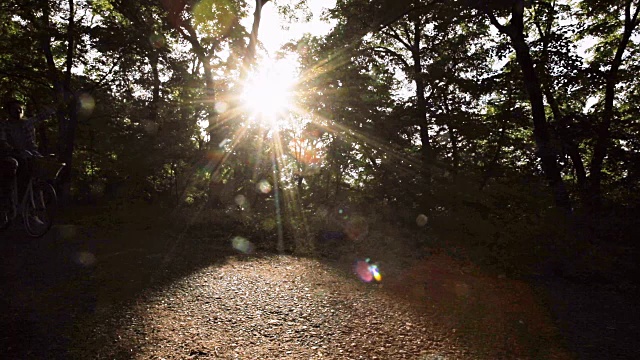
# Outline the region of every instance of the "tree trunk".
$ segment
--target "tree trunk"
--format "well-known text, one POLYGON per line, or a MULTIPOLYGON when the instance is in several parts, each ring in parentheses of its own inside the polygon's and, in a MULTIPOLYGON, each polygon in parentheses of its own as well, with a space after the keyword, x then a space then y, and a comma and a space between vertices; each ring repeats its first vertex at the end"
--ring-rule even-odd
POLYGON ((584 163, 579 148, 573 138, 566 132, 569 128, 566 117, 562 113, 554 95, 552 78, 548 71, 547 66, 549 59, 549 40, 551 36, 551 27, 555 21, 555 17, 550 17, 542 29, 542 24, 536 23, 540 36, 543 41, 542 62, 541 81, 546 99, 552 111, 555 122, 557 126, 557 135, 571 161, 577 182, 579 191, 579 195, 583 204, 585 203, 587 188, 587 177, 584 163))
POLYGON ((576 174, 577 181, 581 197, 584 197, 584 193, 587 185, 587 179, 585 167, 579 149, 574 140, 564 133, 569 127, 565 118, 560 111, 559 107, 551 90, 551 84, 545 84, 545 94, 552 110, 553 115, 557 125, 558 131, 558 136, 563 144, 568 155, 571 161, 576 174))
MULTIPOLYGON (((548 102, 552 110, 553 116, 557 125, 557 135, 564 146, 566 152, 570 159, 574 169, 581 198, 584 200, 587 186, 587 177, 586 172, 580 151, 573 138, 570 137, 566 132, 569 128, 565 117, 561 112, 558 104, 553 94, 551 81, 547 80, 544 84, 544 92, 548 102)), ((544 72, 547 77, 549 76, 545 67, 544 72)), ((545 45, 545 64, 546 62, 546 43, 545 45)))
POLYGON ((69 0, 69 17, 67 31, 67 39, 66 68, 64 80, 65 98, 65 104, 68 108, 68 117, 66 121, 65 131, 62 136, 61 150, 59 155, 60 161, 65 163, 67 171, 63 171, 60 178, 63 202, 69 200, 70 196, 70 190, 72 178, 73 156, 78 119, 78 115, 76 99, 71 87, 71 73, 75 49, 74 37, 75 29, 75 17, 74 0, 69 0))
POLYGON ((533 60, 530 53, 530 49, 525 39, 523 14, 525 9, 523 0, 514 1, 511 20, 507 26, 500 24, 491 10, 483 9, 490 18, 493 25, 502 33, 508 36, 515 51, 517 60, 523 75, 525 88, 529 98, 532 113, 534 138, 537 148, 537 154, 540 158, 542 169, 551 188, 557 208, 569 215, 572 211, 572 205, 557 163, 557 154, 551 143, 551 139, 545 112, 543 94, 541 83, 535 69, 533 60))
POLYGON ((252 30, 249 42, 243 62, 240 79, 245 80, 248 74, 250 69, 254 64, 260 24, 261 18, 261 13, 263 6, 270 0, 256 0, 255 2, 254 21, 253 19, 252 30))
POLYGON ((413 65, 413 75, 416 88, 416 102, 417 124, 420 129, 419 133, 422 145, 421 150, 426 185, 430 183, 431 175, 431 166, 434 160, 429 134, 429 123, 427 117, 427 103, 425 95, 425 87, 424 80, 422 76, 422 67, 420 49, 420 41, 422 34, 421 26, 418 14, 413 17, 414 32, 413 45, 411 50, 413 65))
POLYGON ((159 75, 158 62, 159 62, 158 55, 156 51, 152 51, 149 57, 150 64, 152 69, 153 83, 152 95, 151 110, 150 119, 154 124, 158 124, 159 115, 160 93, 160 89, 161 83, 159 75))
POLYGON ((621 65, 623 55, 629 43, 632 34, 635 28, 638 24, 638 11, 640 8, 636 8, 635 12, 631 16, 631 0, 628 0, 625 9, 625 21, 623 34, 605 79, 605 91, 604 108, 601 122, 597 127, 597 136, 590 165, 589 198, 589 207, 594 212, 598 212, 602 201, 601 187, 602 177, 602 169, 611 139, 611 133, 610 129, 614 116, 615 88, 618 82, 618 72, 621 65))
POLYGON ((496 148, 493 156, 490 162, 485 165, 483 177, 479 189, 483 190, 488 183, 491 178, 495 175, 494 173, 501 155, 504 141, 506 137, 506 124, 502 124, 502 128, 500 129, 500 133, 496 142, 496 148))
MULTIPOLYGON (((75 8, 74 0, 68 0, 69 14, 67 29, 66 67, 63 79, 56 66, 51 47, 51 33, 45 32, 42 45, 47 64, 50 79, 53 85, 55 94, 54 95, 58 103, 64 104, 66 109, 58 109, 57 113, 59 137, 58 142, 58 160, 66 164, 65 171, 60 172, 59 185, 60 199, 63 204, 69 201, 71 180, 71 172, 76 131, 78 120, 77 106, 75 97, 71 89, 71 79, 73 63, 75 51, 75 8), (66 112, 69 117, 64 117, 66 112)), ((49 22, 50 10, 48 6, 43 7, 43 26, 49 29, 49 22)))
POLYGON ((183 36, 191 45, 194 52, 203 66, 205 85, 205 92, 208 98, 207 100, 214 104, 215 101, 215 85, 213 77, 213 72, 210 61, 211 59, 211 54, 208 54, 198 39, 195 30, 191 24, 185 23, 182 25, 187 32, 181 32, 183 36))
POLYGON ((557 207, 570 213, 572 208, 570 199, 560 173, 559 167, 557 163, 557 154, 551 143, 550 135, 546 118, 542 93, 540 83, 534 69, 533 61, 530 55, 528 46, 523 36, 512 40, 512 44, 516 50, 516 56, 521 67, 525 83, 526 88, 530 101, 534 126, 534 137, 541 162, 542 168, 552 189, 557 207))
POLYGON ((459 140, 458 136, 455 131, 454 127, 451 120, 452 112, 451 108, 447 102, 445 102, 445 108, 448 114, 446 120, 446 125, 448 130, 449 138, 452 150, 451 149, 452 159, 452 172, 455 176, 457 175, 460 162, 459 151, 459 140))

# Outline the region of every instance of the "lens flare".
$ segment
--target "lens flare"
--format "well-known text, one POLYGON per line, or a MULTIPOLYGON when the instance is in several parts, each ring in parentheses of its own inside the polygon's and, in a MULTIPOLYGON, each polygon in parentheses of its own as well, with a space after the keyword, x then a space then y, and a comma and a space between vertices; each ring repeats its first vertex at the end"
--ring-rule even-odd
POLYGON ((370 264, 369 269, 374 279, 379 282, 382 278, 381 274, 377 265, 371 265, 370 264))
POLYGON ((423 214, 419 214, 416 219, 416 222, 419 227, 424 227, 428 222, 428 218, 427 216, 423 214))
POLYGON ((96 262, 96 257, 93 253, 84 251, 77 253, 75 259, 77 264, 87 267, 93 266, 96 262))
POLYGON ((91 115, 96 105, 95 100, 90 94, 86 93, 81 93, 78 98, 79 106, 79 113, 84 116, 88 116, 91 115))
POLYGON ((75 225, 59 225, 58 228, 59 235, 63 238, 67 239, 74 238, 77 234, 77 229, 75 225))
POLYGON ((248 240, 240 236, 236 236, 231 240, 232 246, 234 249, 245 254, 251 254, 254 250, 254 245, 248 240))
POLYGON ((219 144, 219 147, 224 149, 228 149, 232 142, 232 140, 227 138, 227 139, 222 140, 219 144))
POLYGON ((227 103, 223 101, 219 101, 215 103, 214 107, 217 113, 218 112, 220 114, 226 112, 228 108, 229 107, 227 103))
POLYGON ((271 185, 268 181, 264 180, 263 180, 258 183, 258 190, 263 193, 267 195, 270 191, 271 193, 272 187, 271 185))
POLYGON ((144 121, 142 122, 144 130, 149 134, 151 135, 155 135, 158 132, 159 126, 157 123, 150 121, 144 121))
POLYGON ((157 49, 164 47, 166 43, 166 41, 163 35, 161 34, 154 34, 149 37, 149 41, 152 46, 157 49))
POLYGON ((344 231, 350 240, 355 241, 359 241, 364 239, 367 235, 369 231, 368 226, 367 220, 363 217, 359 216, 349 219, 348 216, 345 216, 346 223, 344 226, 344 231))
POLYGON ((245 196, 241 194, 240 194, 236 196, 234 200, 237 205, 242 208, 245 208, 247 204, 247 201, 245 196))
POLYGON ((373 281, 380 282, 382 278, 381 273, 377 264, 372 264, 368 258, 364 261, 360 260, 356 262, 354 270, 355 272, 361 280, 368 283, 373 281))
POLYGON ((356 263, 355 270, 356 273, 362 281, 366 282, 370 282, 373 280, 373 276, 369 270, 369 264, 364 261, 359 261, 356 263))
POLYGON ((213 149, 215 150, 210 151, 205 154, 207 160, 212 161, 217 163, 222 160, 224 156, 224 152, 222 150, 218 149, 213 149))

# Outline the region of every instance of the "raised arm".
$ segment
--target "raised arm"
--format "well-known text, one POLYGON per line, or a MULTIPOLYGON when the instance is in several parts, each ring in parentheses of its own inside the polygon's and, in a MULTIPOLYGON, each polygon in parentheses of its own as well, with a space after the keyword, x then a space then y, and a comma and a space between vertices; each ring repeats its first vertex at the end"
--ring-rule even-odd
POLYGON ((29 118, 25 120, 27 126, 34 126, 38 123, 48 118, 53 114, 55 113, 55 109, 48 107, 44 110, 44 111, 35 116, 29 118))

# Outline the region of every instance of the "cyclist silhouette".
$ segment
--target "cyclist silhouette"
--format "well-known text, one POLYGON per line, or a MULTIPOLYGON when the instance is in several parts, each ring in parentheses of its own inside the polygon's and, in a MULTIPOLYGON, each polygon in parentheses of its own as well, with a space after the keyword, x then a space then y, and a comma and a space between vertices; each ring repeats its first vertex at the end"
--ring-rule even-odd
POLYGON ((11 185, 17 180, 19 195, 23 194, 31 173, 31 170, 35 159, 43 157, 38 151, 35 139, 35 130, 34 126, 39 122, 49 117, 55 111, 49 108, 44 112, 30 118, 23 119, 24 110, 23 103, 15 98, 12 98, 4 103, 4 109, 6 116, 5 120, 0 121, 0 209, 6 208, 8 204, 11 185))

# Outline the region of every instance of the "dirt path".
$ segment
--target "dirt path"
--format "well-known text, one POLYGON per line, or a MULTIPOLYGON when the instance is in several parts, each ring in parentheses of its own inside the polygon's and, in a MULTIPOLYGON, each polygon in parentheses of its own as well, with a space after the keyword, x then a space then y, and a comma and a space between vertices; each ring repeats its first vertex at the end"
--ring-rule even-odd
MULTIPOLYGON (((397 358, 416 359, 447 359, 468 358, 468 352, 440 330, 426 317, 407 306, 388 297, 375 286, 346 280, 330 268, 314 260, 298 259, 284 256, 248 259, 232 259, 222 265, 205 268, 180 281, 144 294, 126 314, 126 320, 110 340, 98 337, 98 344, 91 344, 80 354, 98 350, 101 358, 119 358, 133 353, 135 358, 161 358, 268 359, 350 358, 375 359, 397 358)), ((99 334, 110 333, 98 328, 93 331, 99 334)))
POLYGON ((0 314, 0 323, 5 331, 0 337, 0 350, 11 358, 30 359, 180 359, 191 358, 216 359, 570 359, 548 312, 528 285, 518 281, 486 275, 467 264, 461 264, 441 254, 402 263, 380 258, 382 283, 364 283, 352 272, 353 256, 332 261, 271 255, 249 256, 238 254, 229 244, 233 235, 221 229, 207 229, 207 236, 176 234, 141 225, 122 232, 117 226, 109 232, 60 226, 44 239, 30 241, 15 233, 0 245, 4 258, 2 264, 2 305, 5 311, 0 314))

